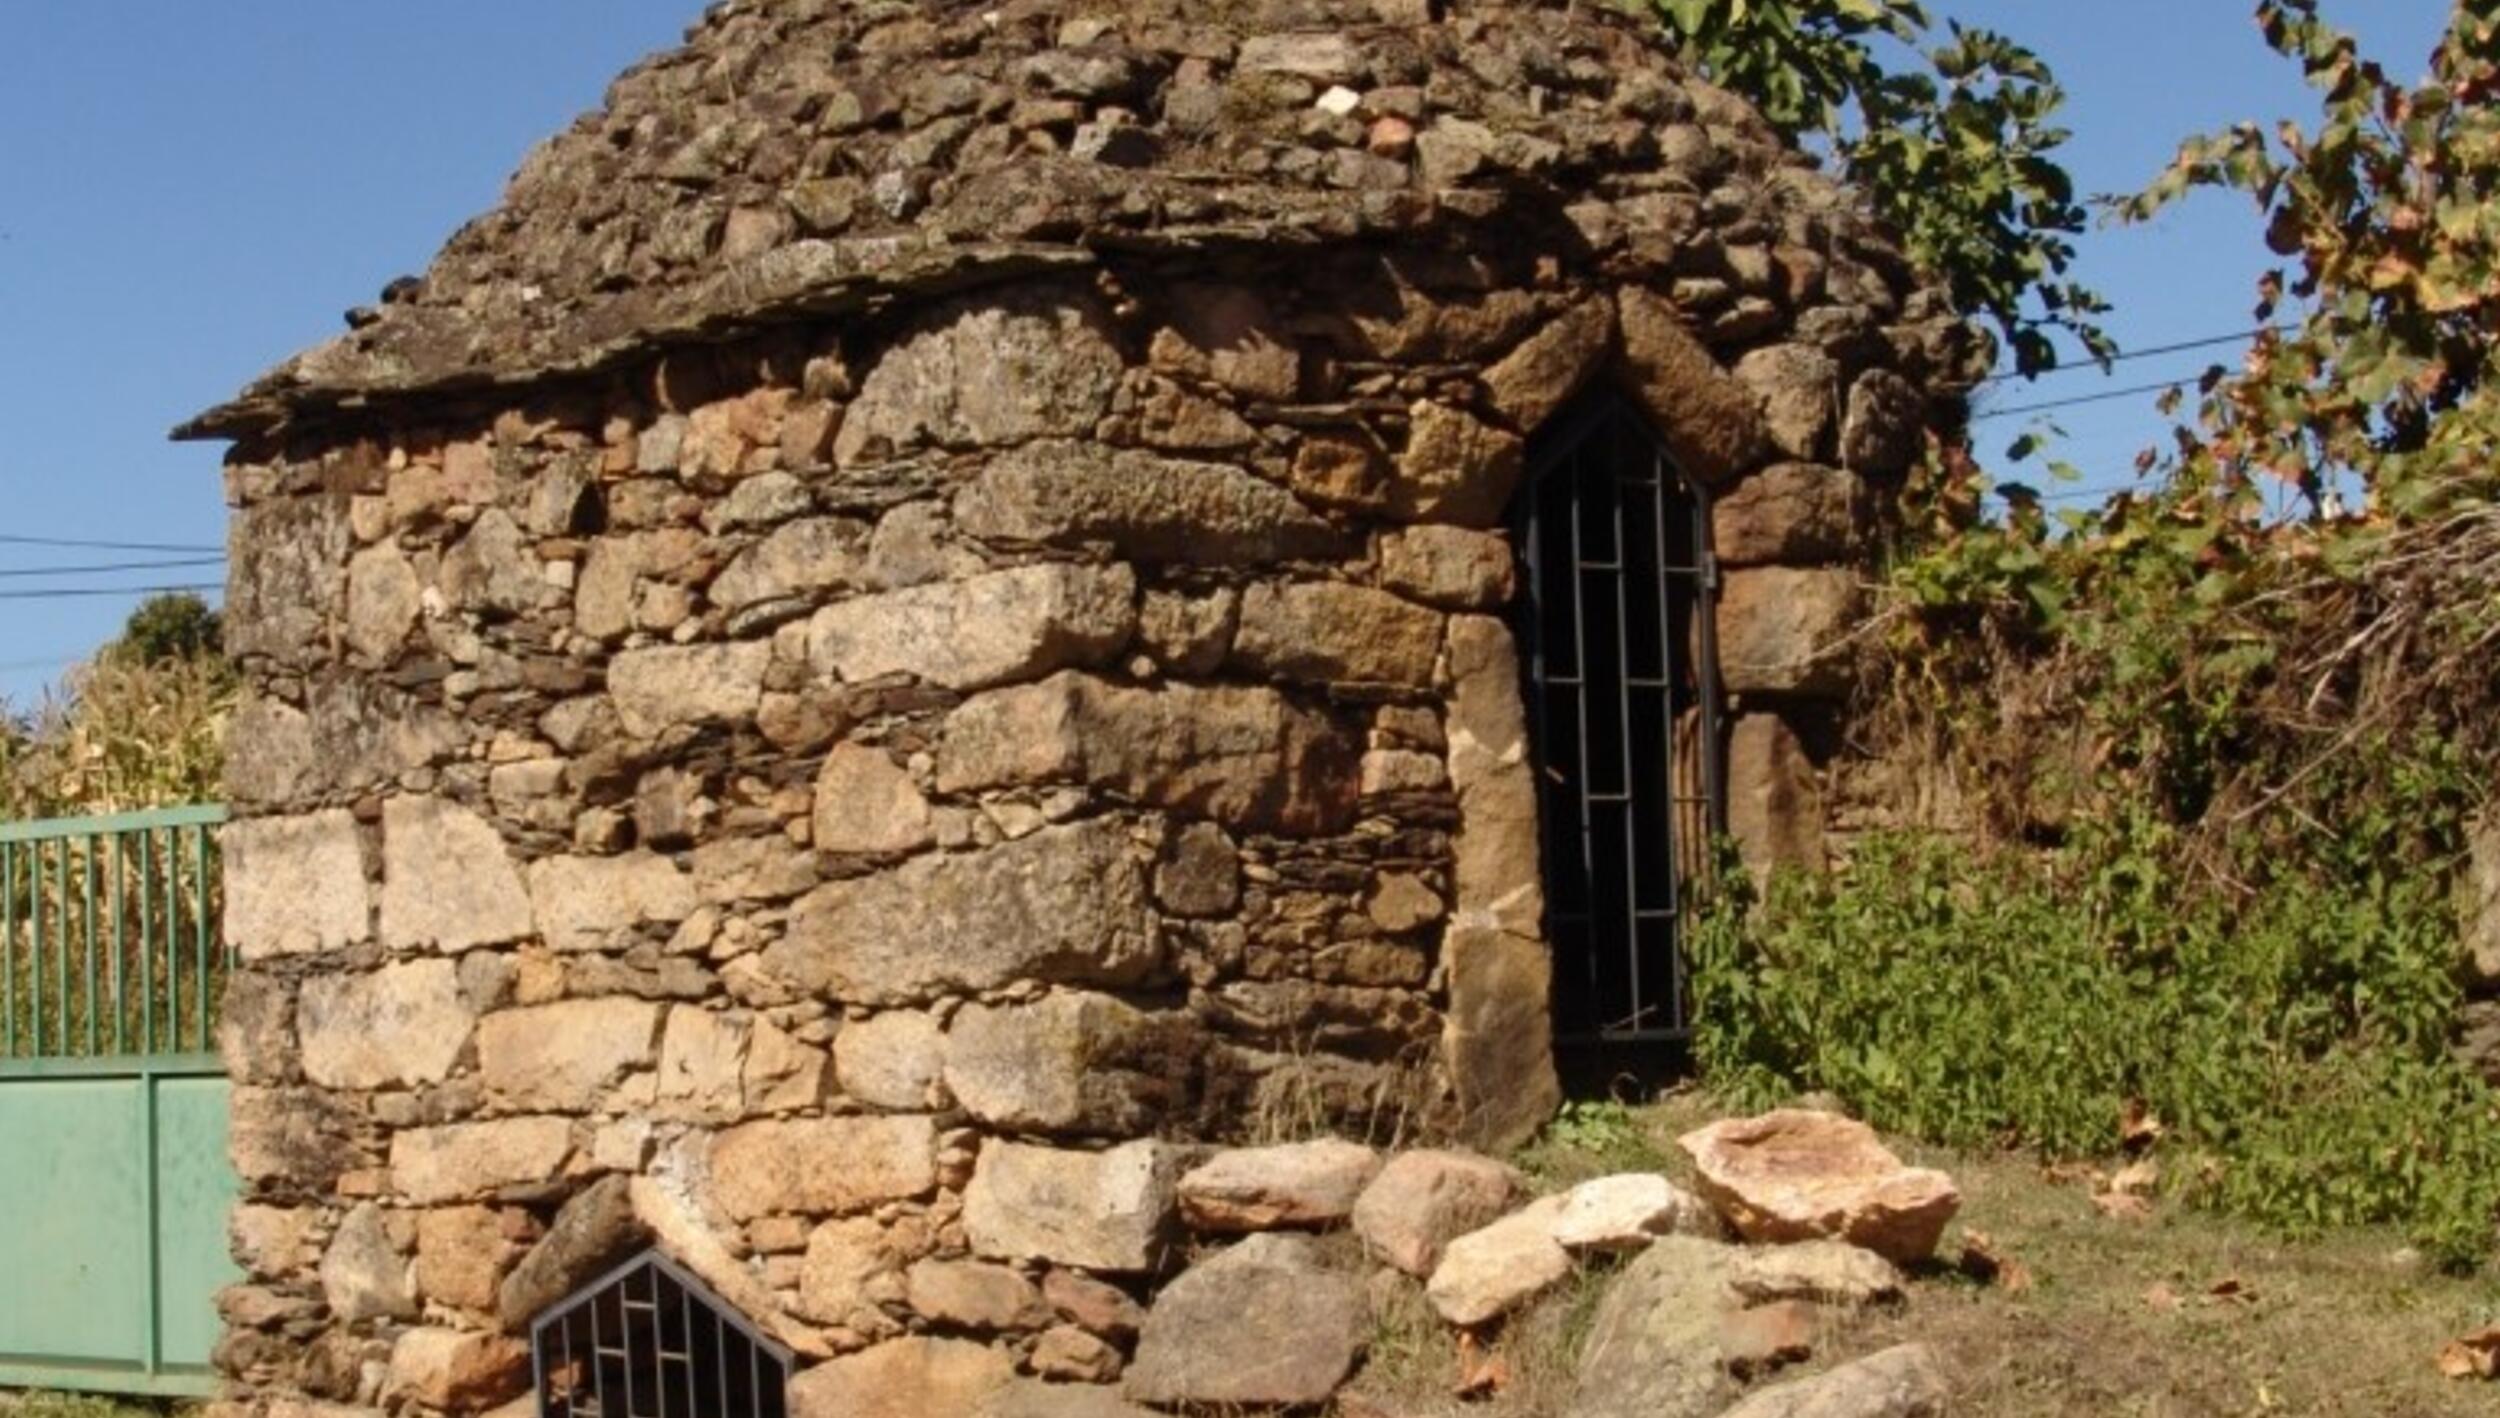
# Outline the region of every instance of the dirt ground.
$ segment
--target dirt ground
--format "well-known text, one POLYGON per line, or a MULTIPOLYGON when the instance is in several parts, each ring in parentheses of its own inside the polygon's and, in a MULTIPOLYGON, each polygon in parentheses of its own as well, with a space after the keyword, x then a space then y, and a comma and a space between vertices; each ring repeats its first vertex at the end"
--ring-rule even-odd
MULTIPOLYGON (((2145 1219, 2113 1220, 2095 1209, 2086 1180, 2023 1158, 1901 1147, 1906 1157, 1950 1171, 1964 1191, 1964 1208, 1942 1251, 1957 1255, 1966 1232, 1978 1231, 2027 1275, 2027 1284, 1984 1286, 1943 1267, 1916 1279, 1905 1302, 1835 1326, 1813 1361, 1781 1376, 1792 1377, 1900 1342, 1923 1339, 1939 1348, 1955 1378, 1955 1418, 2203 1418, 2207 1415, 2348 1415, 2352 1418, 2487 1418, 2500 1411, 2500 1384, 2443 1379, 2434 1362, 2446 1341, 2500 1318, 2500 1279, 2436 1274, 2389 1234, 2347 1232, 2297 1244, 2156 1198, 2145 1219)), ((1559 1418, 1568 1413, 1569 1367, 1603 1280, 1592 1276, 1520 1318, 1499 1342, 1512 1384, 1496 1397, 1460 1403, 1451 1393, 1462 1360, 1417 1301, 1392 1307, 1362 1384, 1389 1413, 1480 1418, 1559 1418)), ((1562 1132, 1521 1159, 1548 1186, 1629 1167, 1684 1172, 1672 1138, 1711 1115, 1707 1102, 1687 1095, 1562 1132)))

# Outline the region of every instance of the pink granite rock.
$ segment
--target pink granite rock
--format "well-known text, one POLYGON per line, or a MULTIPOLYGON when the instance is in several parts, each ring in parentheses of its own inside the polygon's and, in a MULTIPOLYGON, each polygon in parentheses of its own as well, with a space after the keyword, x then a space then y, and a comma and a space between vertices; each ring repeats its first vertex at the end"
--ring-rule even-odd
POLYGON ((1678 1143, 1696 1164, 1698 1189, 1748 1241, 1783 1243, 1835 1236, 1901 1264, 1928 1257, 1960 1202, 1959 1190, 1944 1172, 1907 1166, 1864 1124, 1830 1114, 1790 1109, 1751 1118, 1725 1120, 1683 1135, 1678 1143))

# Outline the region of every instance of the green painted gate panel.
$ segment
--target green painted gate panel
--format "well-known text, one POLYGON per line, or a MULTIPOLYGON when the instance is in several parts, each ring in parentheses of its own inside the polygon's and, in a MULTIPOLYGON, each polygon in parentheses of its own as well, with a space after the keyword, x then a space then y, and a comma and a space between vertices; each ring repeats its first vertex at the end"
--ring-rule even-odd
POLYGON ((227 1084, 212 1056, 0 1065, 0 1218, 0 1385, 168 1395, 214 1393, 209 1360, 218 1331, 213 1295, 239 1276, 227 1255, 225 1217, 239 1190, 226 1153, 227 1084))
POLYGON ((223 1076, 159 1078, 157 1088, 156 1184, 157 1188, 157 1318, 164 1356, 177 1364, 205 1368, 222 1329, 213 1302, 217 1291, 242 1277, 232 1261, 227 1222, 240 1190, 227 1147, 229 1084, 223 1076))

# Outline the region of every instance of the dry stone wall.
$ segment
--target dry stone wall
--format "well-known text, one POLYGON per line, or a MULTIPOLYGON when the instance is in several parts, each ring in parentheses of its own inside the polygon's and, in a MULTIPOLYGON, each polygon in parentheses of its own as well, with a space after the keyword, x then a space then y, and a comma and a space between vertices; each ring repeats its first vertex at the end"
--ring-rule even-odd
MULTIPOLYGON (((1734 828, 1759 862, 1819 857, 1823 757, 1874 506, 1920 449, 1929 386, 1960 367, 1962 335, 1849 203, 1726 97, 1644 71, 1555 67, 1546 110, 1611 165, 1562 203, 1514 202, 1512 183, 1583 160, 1448 113, 1424 71, 1359 59, 1434 18, 1430 5, 1372 28, 1211 44, 1179 64, 1267 144, 1290 131, 1297 199, 1367 208, 1394 186, 1440 214, 1389 243, 1322 223, 1171 244, 1068 243, 1066 259, 953 270, 836 316, 808 307, 699 345, 652 339, 606 365, 286 402, 268 387, 213 422, 236 434, 230 643, 249 685, 233 726, 226 932, 242 959, 224 1012, 241 1204, 220 1356, 240 1416, 483 1411, 521 1392, 528 1320, 631 1248, 656 1243, 828 1378, 810 1386, 1118 1380, 1182 1233, 1176 1181, 1208 1143, 1322 1132, 1511 1143, 1555 1104, 1533 766, 1508 611, 1519 581, 1502 523, 1533 432, 1580 390, 1609 381, 1648 414, 1686 473, 1717 491, 1734 828)), ((1017 142, 1117 167, 1145 77, 1106 20, 998 81, 1033 93, 878 111, 930 134, 973 112, 1017 142)), ((1300 1263, 1287 1245, 1242 1259, 1241 1285, 1290 1285, 1300 1263)), ((1535 40, 1476 27, 1471 42, 1517 66, 1535 40)))

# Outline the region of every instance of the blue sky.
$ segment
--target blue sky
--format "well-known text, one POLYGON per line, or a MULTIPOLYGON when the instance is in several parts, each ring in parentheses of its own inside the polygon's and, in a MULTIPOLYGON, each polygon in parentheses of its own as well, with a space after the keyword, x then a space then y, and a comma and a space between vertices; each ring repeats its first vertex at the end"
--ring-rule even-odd
MULTIPOLYGON (((608 79, 639 55, 672 42, 698 11, 696 0, 425 0, 420 5, 291 0, 17 0, 8 7, 10 76, 0 87, 0 534, 184 546, 223 542, 218 449, 166 443, 165 430, 293 351, 327 336, 394 276, 419 270, 454 227, 489 206, 527 147, 596 103, 608 79)), ((2133 190, 2165 162, 2181 135, 2234 121, 2314 112, 2295 72, 2262 50, 2242 0, 1942 0, 1939 13, 2009 31, 2047 56, 2071 91, 2072 167, 2085 191, 2133 190)), ((2093 233, 2080 272, 2117 302, 2111 329, 2136 348, 2245 329, 2263 250, 2246 206, 2210 196, 2148 228, 2093 233)), ((24 704, 117 627, 127 600, 0 600, 0 695, 24 704)), ((2416 72, 2446 13, 2445 0, 2326 0, 2400 74, 2416 72)), ((2068 458, 2113 478, 2161 426, 2144 399, 2064 411, 2068 458)), ((2192 373, 2210 356, 2187 355, 1993 390, 1999 407, 2192 373)), ((154 558, 0 543, 0 572, 154 558)), ((0 589, 220 579, 215 567, 91 577, 0 576, 0 589)), ((2021 432, 2024 419, 1987 423, 1990 446, 2021 432)))

